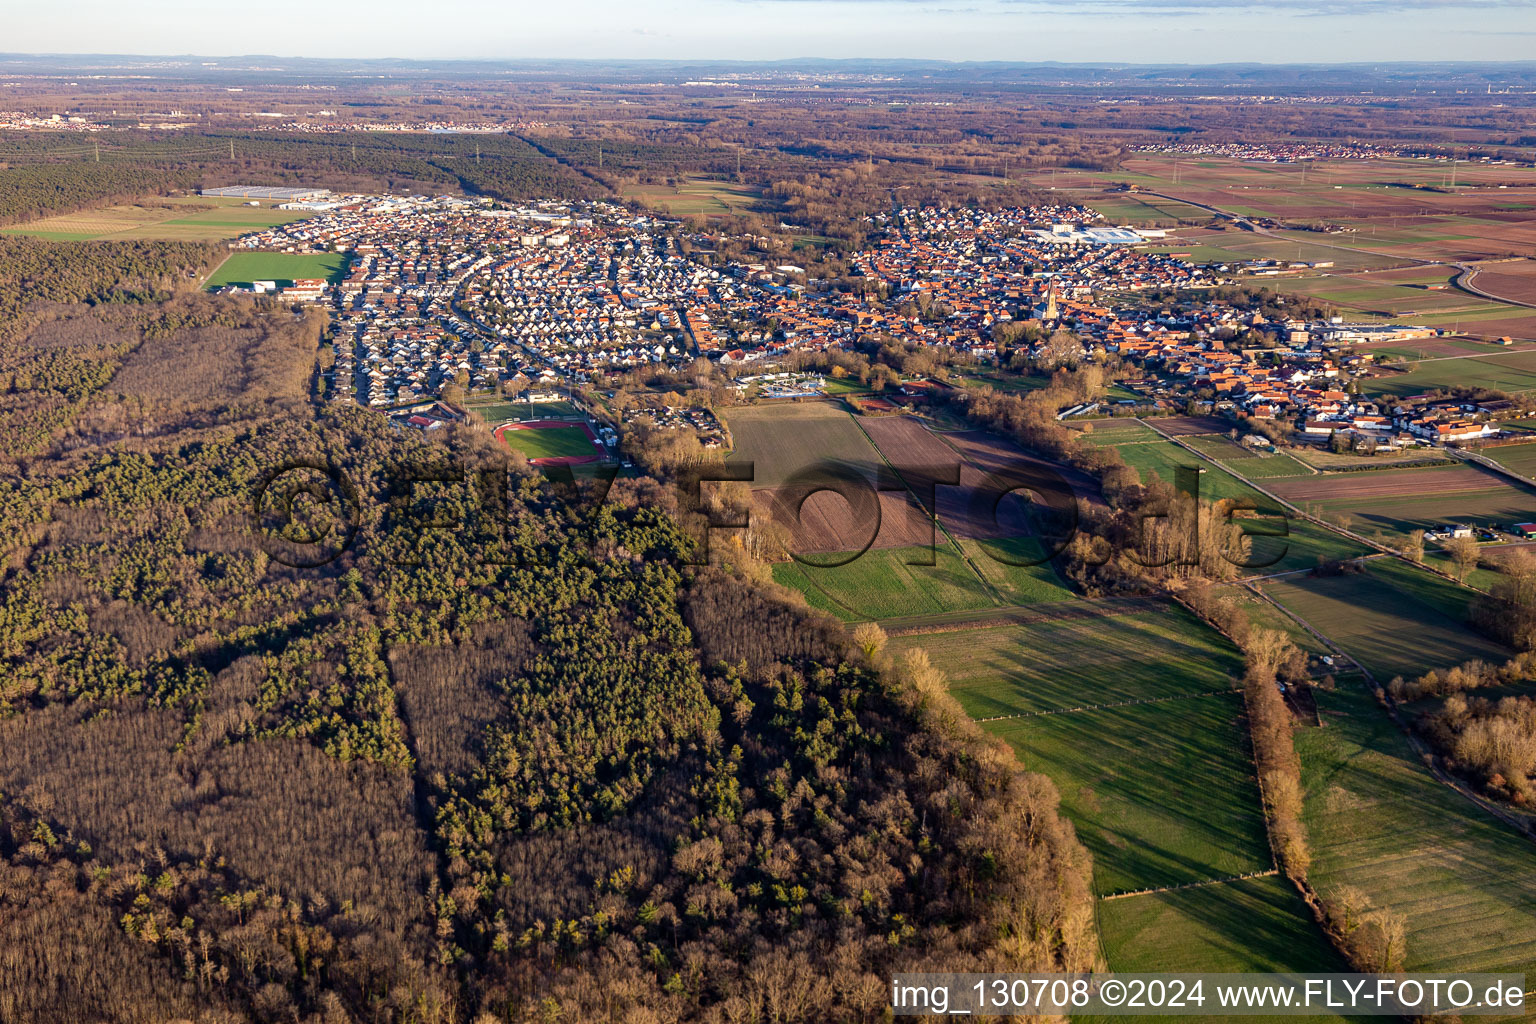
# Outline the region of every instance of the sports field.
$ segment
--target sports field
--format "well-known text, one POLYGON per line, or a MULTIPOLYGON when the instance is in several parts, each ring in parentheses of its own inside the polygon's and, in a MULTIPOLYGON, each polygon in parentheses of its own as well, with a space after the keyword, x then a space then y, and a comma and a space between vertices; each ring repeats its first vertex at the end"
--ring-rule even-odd
POLYGON ((213 241, 233 238, 252 231, 292 222, 313 216, 310 211, 282 211, 269 204, 258 207, 245 206, 239 199, 204 197, 168 197, 63 214, 0 229, 6 233, 31 235, 54 240, 130 240, 213 241))
POLYGON ((1342 650, 1359 661, 1384 684, 1396 676, 1415 677, 1432 668, 1448 667, 1477 657, 1502 663, 1511 653, 1471 630, 1460 617, 1472 592, 1394 560, 1373 560, 1365 573, 1322 578, 1307 577, 1267 583, 1263 589, 1272 598, 1335 642, 1342 650))
POLYGON ((548 421, 535 421, 531 423, 499 428, 495 433, 500 440, 536 464, 570 464, 598 460, 600 454, 594 443, 590 430, 583 425, 571 425, 548 421))
POLYGON ((1295 737, 1303 768, 1305 817, 1314 856, 1309 879, 1324 894, 1349 885, 1365 892, 1375 905, 1397 911, 1407 919, 1407 970, 1516 971, 1536 977, 1536 872, 1531 871, 1533 845, 1438 781, 1420 764, 1401 733, 1361 687, 1342 686, 1337 691, 1317 693, 1326 728, 1301 730, 1295 737))
POLYGON ((205 287, 211 289, 230 284, 248 284, 257 281, 291 282, 298 279, 320 279, 335 282, 344 275, 348 259, 345 253, 302 254, 258 252, 240 252, 231 254, 208 278, 205 287))
POLYGON ((500 401, 491 403, 467 405, 469 410, 487 422, 497 424, 513 421, 568 418, 579 416, 574 406, 567 402, 500 401))

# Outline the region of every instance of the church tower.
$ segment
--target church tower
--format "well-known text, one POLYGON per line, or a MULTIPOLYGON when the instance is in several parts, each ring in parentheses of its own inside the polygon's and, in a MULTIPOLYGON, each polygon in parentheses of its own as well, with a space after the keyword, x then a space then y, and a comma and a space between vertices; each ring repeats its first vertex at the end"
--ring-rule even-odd
POLYGON ((1055 280, 1050 283, 1044 308, 1039 315, 1039 319, 1046 321, 1055 321, 1061 318, 1057 303, 1055 280))

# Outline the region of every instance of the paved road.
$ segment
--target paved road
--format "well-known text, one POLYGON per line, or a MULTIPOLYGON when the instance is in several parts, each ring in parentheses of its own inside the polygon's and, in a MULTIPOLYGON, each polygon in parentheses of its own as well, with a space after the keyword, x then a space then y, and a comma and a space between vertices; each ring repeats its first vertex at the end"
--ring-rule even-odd
POLYGON ((1454 457, 1473 463, 1503 476, 1508 477, 1528 487, 1536 489, 1536 479, 1521 474, 1472 450, 1456 448, 1445 449, 1454 457))
MULTIPOLYGON (((1388 258, 1419 266, 1443 266, 1453 268, 1458 272, 1452 283, 1457 287, 1471 294, 1507 305, 1536 309, 1536 303, 1512 299, 1485 291, 1473 283, 1480 269, 1476 264, 1435 259, 1428 259, 1397 254, 1374 253, 1388 258)), ((1210 205, 1171 195, 1153 192, 1139 192, 1196 207, 1218 215, 1235 218, 1236 222, 1247 227, 1255 233, 1290 243, 1298 240, 1284 236, 1254 223, 1248 218, 1210 205)), ((1306 240, 1303 244, 1356 254, 1374 251, 1313 240, 1306 240)))
POLYGON ((1473 282, 1480 270, 1479 266, 1472 264, 1456 264, 1461 271, 1453 282, 1457 287, 1472 294, 1505 304, 1527 308, 1536 309, 1536 303, 1521 301, 1490 293, 1476 286, 1473 282))
POLYGON ((1171 442, 1194 455, 1201 460, 1219 468, 1273 501, 1297 517, 1366 546, 1382 554, 1397 558, 1433 574, 1471 590, 1482 593, 1449 573, 1411 558, 1405 553, 1306 512, 1289 501, 1234 469, 1231 465, 1219 461, 1185 442, 1179 437, 1162 430, 1152 418, 1143 418, 1142 422, 1171 442))

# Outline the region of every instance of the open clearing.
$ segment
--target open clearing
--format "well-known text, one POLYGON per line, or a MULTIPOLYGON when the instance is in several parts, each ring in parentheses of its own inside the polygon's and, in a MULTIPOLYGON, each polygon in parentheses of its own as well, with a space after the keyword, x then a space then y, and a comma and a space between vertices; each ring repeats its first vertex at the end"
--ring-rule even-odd
POLYGON ((1347 686, 1317 694, 1326 728, 1300 730, 1295 737, 1303 768, 1305 818, 1315 856, 1309 878, 1324 894, 1348 885, 1361 889, 1378 906, 1401 912, 1408 925, 1407 970, 1510 971, 1536 975, 1536 872, 1530 870, 1536 847, 1436 780, 1419 764, 1401 733, 1362 688, 1347 686))
POLYGON ((1325 635, 1374 674, 1383 685, 1395 676, 1414 677, 1432 668, 1448 667, 1477 657, 1502 663, 1511 653, 1469 629, 1460 618, 1472 593, 1416 568, 1370 562, 1365 573, 1325 577, 1307 577, 1264 584, 1265 593, 1325 635))
POLYGON ((345 253, 300 254, 257 252, 240 252, 231 254, 210 276, 204 287, 211 289, 230 284, 248 285, 256 281, 290 282, 300 279, 321 279, 334 283, 344 275, 348 259, 345 253))
POLYGON ((242 234, 311 217, 312 211, 280 211, 271 204, 253 208, 236 199, 206 197, 159 198, 54 216, 0 229, 6 233, 31 235, 54 240, 126 240, 215 241, 237 237, 242 234))
POLYGON ((661 185, 635 185, 627 187, 623 192, 624 198, 638 200, 648 206, 660 208, 674 216, 690 216, 727 215, 754 209, 763 192, 758 187, 711 178, 689 177, 680 180, 675 186, 661 185))

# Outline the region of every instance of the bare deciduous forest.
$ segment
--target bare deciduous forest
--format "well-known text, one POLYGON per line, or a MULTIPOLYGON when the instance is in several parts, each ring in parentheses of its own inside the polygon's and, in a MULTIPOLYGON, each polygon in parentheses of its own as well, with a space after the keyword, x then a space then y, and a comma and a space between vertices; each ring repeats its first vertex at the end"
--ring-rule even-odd
POLYGON ((3 295, 13 315, 0 357, 8 445, 0 454, 4 557, 0 594, 0 1019, 32 1022, 686 1020, 879 1019, 891 970, 1081 968, 1096 962, 1086 858, 1047 783, 982 737, 942 692, 854 650, 839 627, 723 565, 694 564, 694 545, 653 483, 628 481, 604 503, 573 503, 470 427, 435 443, 399 434, 378 414, 310 401, 324 320, 275 302, 187 294, 209 254, 203 247, 141 244, 88 261, 69 243, 0 241, 28 265, 67 269, 68 282, 3 295), (312 510, 356 517, 356 540, 320 568, 291 568, 257 510, 274 471, 324 465, 355 484, 356 495, 312 510), (482 487, 412 479, 427 467, 489 469, 509 515, 487 515, 482 487))

